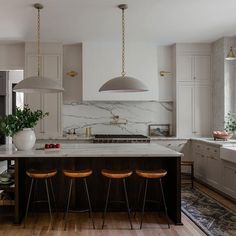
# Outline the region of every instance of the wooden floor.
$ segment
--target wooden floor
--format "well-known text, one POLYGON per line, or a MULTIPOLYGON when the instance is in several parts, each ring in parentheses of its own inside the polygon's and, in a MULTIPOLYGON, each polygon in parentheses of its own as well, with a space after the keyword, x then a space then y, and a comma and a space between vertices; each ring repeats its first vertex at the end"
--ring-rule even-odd
MULTIPOLYGON (((12 225, 10 220, 4 217, 0 218, 0 236, 34 236, 38 235, 59 236, 72 236, 76 235, 87 236, 118 236, 122 235, 133 236, 154 236, 158 235, 162 236, 196 236, 205 235, 194 223, 183 214, 182 217, 183 226, 176 226, 172 224, 170 229, 168 229, 164 216, 156 213, 146 213, 144 220, 143 229, 139 231, 139 217, 137 216, 133 221, 134 230, 130 230, 130 228, 126 213, 108 213, 105 227, 102 231, 101 226, 102 223, 101 218, 101 213, 97 213, 93 216, 95 217, 96 230, 93 230, 91 222, 86 213, 77 214, 72 212, 69 216, 67 231, 64 231, 64 223, 62 214, 56 215, 54 219, 54 227, 52 230, 48 214, 29 215, 26 227, 12 225)), ((236 204, 231 202, 212 191, 199 184, 196 183, 196 187, 200 189, 231 209, 236 211, 236 204)))

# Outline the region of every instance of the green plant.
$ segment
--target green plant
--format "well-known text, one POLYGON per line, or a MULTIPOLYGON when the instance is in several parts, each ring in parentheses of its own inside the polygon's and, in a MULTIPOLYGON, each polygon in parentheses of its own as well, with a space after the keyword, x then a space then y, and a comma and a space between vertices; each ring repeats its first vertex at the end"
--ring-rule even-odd
POLYGON ((21 109, 17 107, 16 110, 15 114, 11 114, 4 117, 0 117, 0 132, 6 135, 7 136, 12 136, 25 128, 32 128, 36 126, 38 121, 46 116, 50 115, 47 111, 45 114, 42 110, 32 111, 31 110, 26 104, 22 110, 21 109))
POLYGON ((226 131, 232 131, 232 132, 236 131, 236 117, 230 112, 229 112, 226 117, 225 128, 226 131))

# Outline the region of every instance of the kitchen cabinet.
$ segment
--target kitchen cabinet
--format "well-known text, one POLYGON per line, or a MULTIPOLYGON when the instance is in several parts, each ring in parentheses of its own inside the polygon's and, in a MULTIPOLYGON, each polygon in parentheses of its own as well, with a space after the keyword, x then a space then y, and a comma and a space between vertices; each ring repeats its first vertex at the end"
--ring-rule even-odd
POLYGON ((187 55, 183 54, 185 55, 178 55, 177 58, 177 63, 176 67, 177 75, 176 77, 178 82, 187 82, 194 81, 202 83, 202 82, 207 83, 209 83, 211 79, 211 56, 209 55, 187 55))
POLYGON ((219 146, 215 146, 203 143, 202 142, 192 141, 192 153, 195 165, 195 177, 200 180, 204 182, 217 189, 220 189, 220 173, 221 169, 220 150, 219 146))
POLYGON ((211 104, 212 90, 210 86, 206 85, 189 83, 185 82, 184 83, 180 82, 177 86, 177 94, 176 98, 177 100, 176 104, 177 108, 177 115, 176 117, 177 121, 177 125, 176 129, 178 137, 208 136, 211 132, 211 104))
POLYGON ((175 71, 176 75, 176 91, 175 95, 176 103, 176 133, 177 137, 185 138, 192 137, 208 136, 211 134, 212 96, 211 71, 211 46, 207 44, 184 44, 178 45, 177 43, 175 47, 176 65, 175 71))
POLYGON ((222 161, 222 192, 223 192, 227 194, 236 199, 236 164, 226 161, 222 161))
POLYGON ((126 101, 143 101, 158 100, 158 89, 159 91, 158 82, 157 59, 157 47, 155 44, 139 43, 128 43, 126 47, 127 48, 125 61, 126 65, 125 71, 127 72, 127 75, 138 79, 148 86, 149 91, 140 93, 104 93, 99 92, 99 89, 104 83, 113 78, 121 75, 121 48, 119 43, 115 43, 107 42, 103 43, 93 42, 85 42, 82 47, 83 61, 83 100, 88 101, 117 101, 121 100, 126 101))
POLYGON ((0 94, 1 96, 5 96, 7 94, 6 87, 6 80, 7 72, 5 71, 0 71, 0 94))
MULTIPOLYGON (((42 138, 57 137, 62 135, 61 113, 62 99, 62 93, 49 93, 47 94, 25 94, 25 103, 33 110, 41 109, 45 112, 49 112, 49 116, 41 120, 38 124, 35 129, 37 138, 42 138)), ((58 45, 56 48, 59 48, 55 51, 55 45, 53 47, 52 53, 49 52, 51 47, 47 45, 45 52, 40 55, 41 67, 40 73, 43 77, 47 77, 58 81, 62 84, 62 46, 58 45)), ((26 51, 25 74, 26 77, 35 76, 37 75, 37 56, 35 53, 31 53, 31 47, 29 46, 26 51)))

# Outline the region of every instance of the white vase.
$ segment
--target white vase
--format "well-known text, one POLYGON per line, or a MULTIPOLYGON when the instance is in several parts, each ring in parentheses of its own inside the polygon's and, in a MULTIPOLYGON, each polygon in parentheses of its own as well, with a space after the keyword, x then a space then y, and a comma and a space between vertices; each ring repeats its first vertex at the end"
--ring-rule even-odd
POLYGON ((13 142, 17 149, 20 150, 30 150, 34 147, 36 139, 35 133, 33 129, 29 128, 24 128, 23 130, 16 133, 13 137, 13 142))

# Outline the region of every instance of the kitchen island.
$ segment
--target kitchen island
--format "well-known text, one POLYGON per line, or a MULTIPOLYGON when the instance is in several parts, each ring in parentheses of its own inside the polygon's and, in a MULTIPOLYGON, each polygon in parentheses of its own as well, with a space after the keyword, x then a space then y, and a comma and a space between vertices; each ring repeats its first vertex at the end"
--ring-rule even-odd
MULTIPOLYGON (((54 180, 54 187, 56 194, 56 199, 60 211, 64 209, 68 184, 67 180, 62 174, 62 169, 76 169, 91 168, 94 174, 88 178, 88 184, 94 211, 103 211, 107 184, 107 180, 100 174, 103 168, 120 170, 123 169, 129 169, 133 170, 137 169, 156 170, 161 168, 167 170, 168 174, 163 180, 164 188, 169 216, 175 224, 181 224, 181 207, 180 164, 182 154, 159 145, 151 143, 115 144, 95 144, 91 143, 71 144, 61 144, 61 150, 55 151, 39 150, 39 145, 35 150, 27 151, 17 151, 13 145, 6 145, 0 146, 0 160, 13 160, 15 163, 15 184, 14 188, 15 196, 15 205, 14 209, 15 223, 20 223, 24 215, 29 186, 29 179, 25 174, 25 170, 30 168, 39 169, 57 169, 58 173, 54 180)), ((81 209, 87 207, 83 186, 79 180, 74 186, 72 200, 72 206, 81 209)), ((142 180, 134 174, 127 179, 127 187, 131 208, 133 207, 137 198, 138 188, 142 180)), ((121 186, 115 183, 111 191, 111 199, 115 198, 119 200, 123 200, 123 194, 121 186)), ((159 185, 154 181, 149 190, 149 199, 159 197, 160 193, 159 185)), ((125 211, 125 207, 121 206, 114 210, 125 211)), ((156 210, 156 207, 152 207, 151 210, 156 210)))

